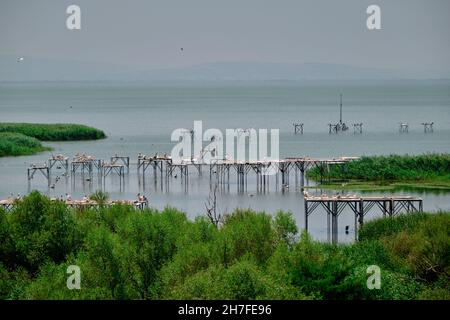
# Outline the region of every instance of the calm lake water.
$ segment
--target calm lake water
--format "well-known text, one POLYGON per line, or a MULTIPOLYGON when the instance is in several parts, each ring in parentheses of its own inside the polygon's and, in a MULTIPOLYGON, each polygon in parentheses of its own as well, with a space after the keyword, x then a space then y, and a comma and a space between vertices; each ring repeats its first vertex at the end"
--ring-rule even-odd
MULTIPOLYGON (((145 193, 153 206, 160 209, 168 205, 184 210, 190 218, 205 213, 204 204, 209 194, 208 173, 201 180, 191 169, 187 193, 179 180, 173 179, 168 191, 154 185, 150 175, 145 186, 138 184, 136 169, 137 154, 169 153, 174 145, 169 138, 175 128, 192 128, 194 120, 202 120, 204 129, 248 128, 280 130, 280 157, 307 156, 323 158, 387 154, 419 154, 429 152, 450 152, 450 81, 376 81, 344 82, 322 81, 296 82, 216 82, 127 83, 0 83, 0 122, 78 123, 90 125, 106 131, 108 138, 100 141, 48 143, 55 151, 29 156, 0 158, 0 199, 6 198, 11 192, 25 194, 30 190, 27 181, 26 169, 32 163, 43 163, 52 154, 62 153, 72 157, 77 153, 89 154, 102 159, 108 159, 115 154, 130 155, 132 164, 130 172, 125 178, 125 185, 121 188, 117 177, 111 176, 106 179, 104 189, 115 199, 134 199, 139 191, 145 193), (343 117, 347 124, 363 122, 363 134, 355 135, 352 128, 344 134, 328 135, 328 124, 339 120, 339 93, 344 95, 343 117), (293 122, 304 122, 304 135, 293 135, 293 122), (421 122, 435 122, 433 133, 425 134, 421 122), (399 122, 409 122, 409 134, 399 134, 399 122)), ((302 193, 291 178, 291 187, 285 193, 275 189, 275 183, 271 181, 270 190, 264 194, 256 194, 255 178, 249 177, 248 191, 239 195, 233 178, 229 189, 219 194, 219 207, 227 213, 237 207, 264 210, 271 213, 281 210, 291 211, 301 229, 304 222, 302 193)), ((74 181, 63 178, 49 191, 45 178, 38 175, 31 182, 31 189, 44 191, 54 198, 69 192, 75 199, 101 188, 95 176, 93 181, 87 181, 78 175, 74 181)), ((402 194, 423 196, 425 210, 450 209, 450 193, 426 191, 395 191, 402 194)), ((310 217, 310 231, 316 239, 326 239, 326 214, 319 210, 310 217)), ((339 218, 340 241, 351 241, 354 235, 344 233, 345 224, 353 228, 353 215, 344 211, 339 218)), ((372 194, 391 194, 385 191, 372 194)), ((369 215, 378 216, 375 211, 369 215)))

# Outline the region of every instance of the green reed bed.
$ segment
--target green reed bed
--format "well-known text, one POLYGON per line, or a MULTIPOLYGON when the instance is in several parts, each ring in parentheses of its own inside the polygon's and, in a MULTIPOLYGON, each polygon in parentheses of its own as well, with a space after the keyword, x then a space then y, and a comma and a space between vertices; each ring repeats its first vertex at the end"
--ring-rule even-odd
MULTIPOLYGON (((385 186, 398 184, 404 182, 419 186, 422 184, 427 187, 450 187, 450 154, 436 154, 432 154, 416 155, 412 156, 408 155, 401 155, 379 156, 363 157, 359 160, 350 162, 343 165, 329 167, 329 172, 324 173, 325 180, 337 186, 341 185, 348 188, 362 182, 367 187, 371 185, 385 186)), ((308 172, 308 177, 320 181, 321 173, 319 168, 315 168, 308 172)))
POLYGON ((20 133, 37 139, 43 141, 65 141, 88 140, 93 140, 102 139, 106 137, 105 133, 98 129, 83 125, 77 124, 44 124, 22 123, 0 123, 0 132, 11 132, 20 133))
POLYGON ((43 124, 21 123, 0 123, 0 157, 5 156, 10 156, 29 155, 48 150, 52 148, 43 146, 40 141, 68 141, 93 140, 102 139, 106 137, 105 133, 101 130, 83 125, 75 124, 43 124))
POLYGON ((0 157, 6 156, 10 156, 31 155, 40 152, 51 150, 51 148, 43 146, 41 142, 35 138, 24 135, 20 133, 0 132, 0 157))

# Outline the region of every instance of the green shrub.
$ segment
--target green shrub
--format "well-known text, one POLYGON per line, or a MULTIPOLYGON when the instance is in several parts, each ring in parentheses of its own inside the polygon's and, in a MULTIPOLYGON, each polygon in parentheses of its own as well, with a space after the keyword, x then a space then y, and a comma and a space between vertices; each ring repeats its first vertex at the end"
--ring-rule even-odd
POLYGON ((221 244, 224 254, 224 263, 226 264, 235 261, 248 254, 255 258, 258 263, 265 263, 272 253, 275 247, 275 232, 273 228, 272 217, 264 213, 258 213, 248 210, 236 210, 232 215, 228 216, 225 220, 220 233, 221 240, 221 244))
POLYGON ((32 273, 38 270, 40 265, 48 261, 60 262, 64 260, 68 253, 76 251, 81 242, 72 214, 67 209, 64 203, 57 201, 52 202, 46 197, 35 191, 22 200, 18 202, 8 217, 10 234, 13 241, 13 253, 4 260, 13 266, 22 266, 32 273))
POLYGON ((0 209, 0 299, 279 299, 449 299, 450 214, 446 213, 408 215, 372 221, 365 224, 361 230, 361 241, 355 244, 333 245, 315 241, 304 231, 297 240, 297 229, 290 213, 279 212, 274 216, 249 210, 237 210, 228 216, 221 227, 217 228, 203 216, 189 221, 184 213, 172 208, 138 210, 132 206, 119 205, 79 210, 67 208, 63 202, 50 200, 37 192, 32 192, 16 205, 10 213, 0 209), (78 265, 81 271, 81 290, 69 290, 66 286, 68 265, 78 265), (372 264, 381 268, 381 290, 367 289, 367 268, 372 264))
POLYGON ((384 246, 394 255, 402 259, 417 278, 428 282, 435 281, 441 277, 446 277, 450 282, 450 216, 447 214, 438 214, 434 215, 428 215, 413 229, 406 229, 398 233, 385 236, 380 239, 384 246))
POLYGON ((267 274, 252 261, 244 259, 227 268, 221 265, 212 265, 207 269, 200 271, 189 277, 185 281, 175 284, 167 295, 163 296, 164 299, 224 299, 237 300, 272 299, 309 299, 311 298, 303 294, 296 288, 280 281, 277 277, 273 277, 267 274))
POLYGON ((278 242, 284 243, 290 247, 295 243, 295 238, 298 232, 298 230, 295 221, 292 216, 292 213, 287 213, 280 211, 278 211, 274 219, 273 225, 278 242))

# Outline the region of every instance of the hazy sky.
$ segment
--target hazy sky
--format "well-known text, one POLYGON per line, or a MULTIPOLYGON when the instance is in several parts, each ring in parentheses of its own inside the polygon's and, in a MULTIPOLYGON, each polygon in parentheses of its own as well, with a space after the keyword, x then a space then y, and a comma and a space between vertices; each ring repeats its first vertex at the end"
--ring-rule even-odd
POLYGON ((450 70, 450 0, 369 0, 327 0, 144 0, 37 0, 33 1, 17 0, 0 0, 0 55, 6 54, 111 63, 147 68, 176 67, 216 61, 303 62, 337 63, 386 68, 428 70, 450 70), (66 7, 71 4, 80 5, 82 13, 82 30, 72 32, 66 28, 66 7), (366 9, 371 3, 381 6, 382 30, 370 31, 366 28, 366 9))

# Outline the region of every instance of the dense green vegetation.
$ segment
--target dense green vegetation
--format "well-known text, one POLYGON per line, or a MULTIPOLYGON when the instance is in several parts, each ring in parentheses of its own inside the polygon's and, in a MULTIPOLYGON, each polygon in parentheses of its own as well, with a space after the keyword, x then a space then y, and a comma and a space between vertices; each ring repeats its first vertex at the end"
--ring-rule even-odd
POLYGON ((51 149, 43 146, 40 141, 34 138, 18 133, 0 132, 0 157, 4 156, 8 156, 29 155, 48 150, 51 149))
POLYGON ((42 146, 40 141, 68 141, 101 139, 107 137, 103 131, 83 125, 73 124, 42 124, 20 123, 0 123, 0 157, 5 156, 10 156, 29 155, 48 150, 52 148, 42 146))
POLYGON ((0 298, 5 299, 428 299, 450 299, 450 266, 449 262, 450 242, 450 215, 446 213, 408 215, 369 222, 361 229, 359 242, 351 245, 332 245, 313 241, 307 233, 298 234, 296 225, 290 213, 278 212, 275 216, 247 210, 238 210, 227 216, 217 229, 206 217, 199 217, 192 221, 183 213, 169 207, 160 212, 152 209, 140 211, 128 206, 118 206, 79 210, 69 209, 62 202, 52 201, 37 192, 33 192, 16 205, 11 212, 0 211, 0 298), (81 270, 81 290, 69 290, 66 286, 68 265, 78 265, 81 270), (381 269, 381 289, 370 290, 366 287, 368 265, 378 265, 381 269))
POLYGON ((364 181, 364 186, 359 186, 367 189, 371 186, 366 182, 370 181, 378 185, 386 185, 395 184, 400 185, 399 182, 406 182, 417 187, 423 185, 428 188, 446 188, 450 187, 450 154, 426 154, 412 156, 406 155, 402 156, 398 155, 365 157, 342 165, 334 165, 330 166, 328 171, 323 168, 316 167, 308 172, 309 177, 316 180, 320 180, 322 170, 322 177, 332 182, 337 181, 350 181, 348 188, 354 183, 358 189, 357 181, 364 181))
POLYGON ((103 131, 83 125, 75 124, 44 124, 22 123, 0 123, 0 132, 11 132, 20 133, 37 139, 43 141, 64 141, 87 140, 92 140, 105 138, 106 136, 103 131))

